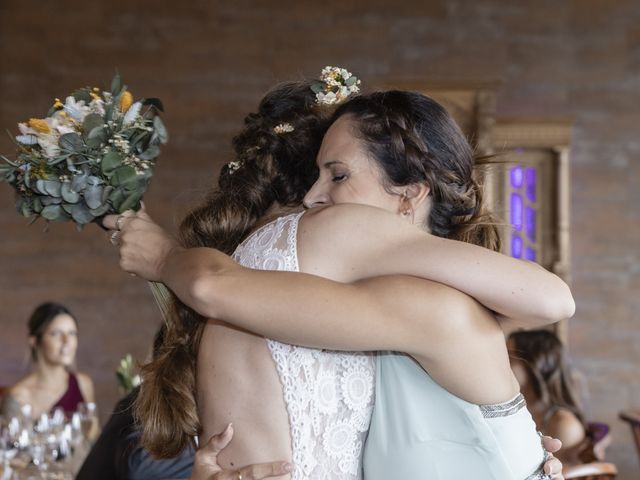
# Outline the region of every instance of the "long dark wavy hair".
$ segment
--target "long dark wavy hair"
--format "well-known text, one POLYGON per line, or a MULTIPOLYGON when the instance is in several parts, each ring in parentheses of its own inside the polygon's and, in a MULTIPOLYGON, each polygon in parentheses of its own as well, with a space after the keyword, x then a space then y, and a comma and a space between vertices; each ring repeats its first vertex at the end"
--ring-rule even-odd
MULTIPOLYGON (((234 160, 222 168, 217 186, 205 200, 185 217, 180 226, 179 241, 184 248, 213 247, 230 255, 242 240, 253 230, 272 205, 298 206, 317 177, 316 157, 332 111, 317 105, 310 81, 283 83, 268 92, 259 104, 258 110, 245 118, 243 130, 233 139, 234 160), (293 127, 293 131, 277 131, 273 128, 283 124, 293 127)), ((196 358, 205 321, 202 317, 174 297, 172 318, 168 321, 163 342, 155 359, 142 368, 143 383, 135 405, 135 414, 142 431, 141 443, 157 458, 170 458, 181 452, 201 430, 196 406, 196 358)))
POLYGON ((501 248, 497 226, 498 222, 485 208, 483 201, 483 188, 477 181, 475 169, 476 165, 472 148, 456 123, 442 105, 427 96, 417 93, 393 90, 362 95, 343 104, 334 112, 333 121, 348 114, 355 122, 357 135, 363 142, 371 158, 383 171, 387 187, 426 183, 430 186, 431 212, 425 222, 433 235, 475 244, 497 251, 501 248))
POLYGON ((522 362, 526 368, 534 393, 541 402, 546 413, 558 407, 570 410, 586 426, 585 418, 568 370, 565 351, 561 341, 553 332, 546 330, 514 331, 509 337, 510 355, 522 362))

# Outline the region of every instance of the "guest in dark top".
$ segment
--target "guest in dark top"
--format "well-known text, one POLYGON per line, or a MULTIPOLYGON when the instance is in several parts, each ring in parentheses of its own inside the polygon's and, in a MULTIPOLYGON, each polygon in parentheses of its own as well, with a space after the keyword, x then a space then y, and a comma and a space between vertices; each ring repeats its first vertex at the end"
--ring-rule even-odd
MULTIPOLYGON (((43 413, 51 412, 57 408, 62 408, 68 418, 75 412, 80 404, 94 402, 94 389, 92 380, 88 375, 72 371, 78 344, 78 325, 76 317, 63 305, 49 302, 39 305, 32 314, 28 323, 28 336, 33 370, 25 377, 9 388, 8 394, 4 397, 0 411, 6 416, 16 416, 25 405, 30 405, 32 418, 36 418, 43 413)), ((91 436, 96 437, 100 430, 96 423, 91 436)))
POLYGON ((105 425, 100 436, 89 453, 75 480, 143 480, 182 479, 190 477, 195 452, 191 449, 185 450, 177 457, 171 459, 159 460, 154 459, 147 451, 140 446, 139 437, 132 414, 132 406, 138 393, 138 387, 117 403, 113 413, 105 425))
MULTIPOLYGON (((148 480, 185 479, 190 477, 195 453, 192 448, 187 448, 175 458, 159 460, 153 458, 139 443, 140 434, 135 424, 132 408, 139 390, 137 387, 128 395, 119 401, 101 434, 86 458, 75 480, 148 480)), ((165 328, 161 327, 154 339, 154 355, 162 343, 165 328)))

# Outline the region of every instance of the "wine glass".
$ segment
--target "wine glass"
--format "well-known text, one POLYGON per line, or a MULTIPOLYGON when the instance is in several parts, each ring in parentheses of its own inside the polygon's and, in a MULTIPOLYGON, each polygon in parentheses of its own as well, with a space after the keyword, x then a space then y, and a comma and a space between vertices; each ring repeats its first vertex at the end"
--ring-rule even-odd
POLYGON ((83 436, 86 441, 90 443, 90 437, 93 427, 97 420, 97 405, 93 402, 85 402, 79 404, 77 410, 80 415, 80 419, 81 429, 83 436))

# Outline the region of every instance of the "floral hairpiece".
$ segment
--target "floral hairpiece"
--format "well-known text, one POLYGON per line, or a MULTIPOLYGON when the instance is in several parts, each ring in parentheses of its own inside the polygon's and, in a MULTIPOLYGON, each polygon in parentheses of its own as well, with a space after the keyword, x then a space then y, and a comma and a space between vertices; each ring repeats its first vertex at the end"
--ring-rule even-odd
POLYGON ((332 105, 340 103, 344 101, 351 95, 359 92, 360 80, 345 69, 337 67, 326 66, 322 71, 320 79, 312 84, 311 88, 316 95, 316 103, 326 105, 332 105))
POLYGON ((243 162, 241 161, 235 160, 237 161, 231 161, 226 164, 228 165, 226 165, 229 171, 229 173, 233 173, 239 169, 242 166, 243 162))
POLYGON ((294 131, 295 130, 293 126, 289 123, 280 123, 273 128, 274 133, 278 134, 289 133, 294 131))

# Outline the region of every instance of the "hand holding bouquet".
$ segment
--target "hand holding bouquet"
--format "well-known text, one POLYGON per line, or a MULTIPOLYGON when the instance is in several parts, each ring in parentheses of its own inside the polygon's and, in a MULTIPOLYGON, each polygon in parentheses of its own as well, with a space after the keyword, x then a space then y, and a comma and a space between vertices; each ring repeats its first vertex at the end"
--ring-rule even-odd
POLYGON ((66 98, 64 103, 57 99, 44 119, 33 118, 18 125, 21 134, 15 138, 18 149, 15 161, 2 156, 5 163, 0 163, 0 181, 7 181, 16 191, 18 212, 27 217, 43 218, 49 221, 62 221, 73 220, 79 227, 109 213, 121 213, 126 210, 139 208, 141 198, 148 186, 156 159, 160 152, 159 144, 165 144, 169 136, 157 112, 163 110, 161 102, 156 98, 143 99, 135 102, 131 93, 116 74, 112 82, 110 91, 101 91, 97 88, 82 87, 66 98))

